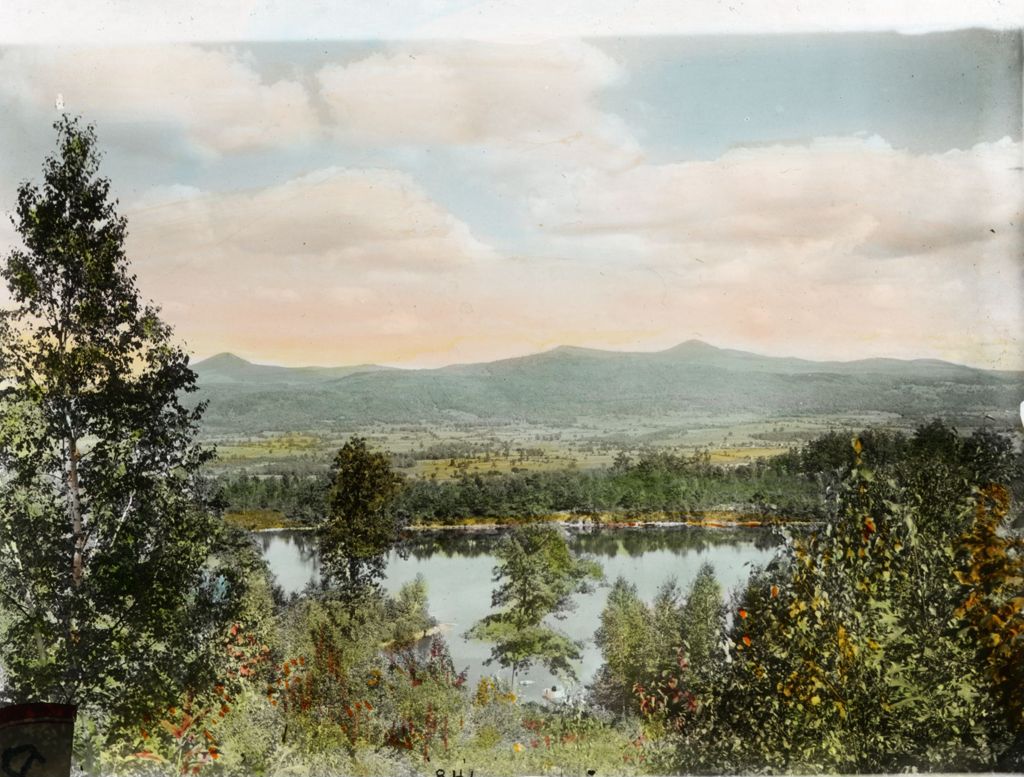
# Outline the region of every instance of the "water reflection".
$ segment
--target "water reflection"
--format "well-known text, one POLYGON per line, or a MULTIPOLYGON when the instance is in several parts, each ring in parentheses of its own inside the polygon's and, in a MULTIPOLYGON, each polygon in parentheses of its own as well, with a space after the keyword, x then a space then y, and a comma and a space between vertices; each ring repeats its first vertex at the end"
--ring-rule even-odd
POLYGON ((320 561, 314 532, 308 531, 281 530, 259 532, 255 534, 257 544, 277 582, 285 593, 301 592, 309 582, 318 583, 320 578, 320 561))
MULTIPOLYGON (((753 566, 768 563, 779 540, 771 531, 762 529, 723 530, 694 527, 566 528, 567 539, 574 551, 592 556, 602 564, 607 584, 620 575, 634 582, 641 596, 651 601, 662 582, 673 577, 685 591, 703 562, 711 563, 725 591, 733 590, 744 582, 753 566)), ((461 531, 416 532, 406 540, 403 551, 390 554, 383 586, 393 593, 420 574, 427 582, 431 613, 443 626, 457 669, 468 668, 472 684, 482 675, 502 672, 498 666, 486 666, 490 644, 464 638, 465 631, 490 611, 494 550, 502 531, 461 531)), ((277 581, 286 593, 299 592, 310 582, 319 582, 319 568, 314 535, 310 532, 281 531, 260 533, 257 540, 277 581)), ((576 598, 576 608, 555 625, 583 643, 582 658, 577 669, 581 681, 588 682, 600 666, 602 656, 592 641, 608 594, 608 584, 576 598)), ((563 683, 536 666, 523 676, 522 695, 539 699, 542 688, 563 683)))
MULTIPOLYGON (((730 547, 739 549, 753 544, 757 549, 768 550, 777 546, 781 540, 778 535, 768 529, 712 529, 689 526, 651 526, 647 527, 613 528, 591 527, 568 527, 564 529, 568 543, 575 553, 610 558, 623 554, 633 557, 640 557, 652 551, 665 551, 677 555, 705 551, 710 547, 730 547)), ((483 529, 465 531, 445 530, 410 533, 403 542, 403 549, 412 559, 423 560, 436 556, 473 558, 484 555, 491 555, 506 529, 483 529)))

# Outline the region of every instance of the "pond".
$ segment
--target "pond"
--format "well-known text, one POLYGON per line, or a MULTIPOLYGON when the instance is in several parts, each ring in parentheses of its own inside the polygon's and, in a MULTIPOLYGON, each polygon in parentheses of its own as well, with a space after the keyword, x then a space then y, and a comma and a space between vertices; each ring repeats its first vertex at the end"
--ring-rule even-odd
MULTIPOLYGON (((744 582, 753 566, 766 564, 774 555, 778 538, 765 529, 722 530, 682 526, 585 529, 567 529, 567 539, 574 552, 590 555, 602 565, 606 581, 592 592, 574 597, 576 608, 564 619, 552 624, 584 643, 577 671, 580 683, 590 683, 603 661, 593 638, 612 582, 621 575, 635 584, 640 595, 650 602, 663 582, 673 577, 685 592, 703 562, 710 563, 727 595, 744 582)), ((427 583, 430 613, 441 624, 457 669, 467 669, 472 688, 481 676, 495 674, 507 678, 510 673, 496 664, 486 665, 491 644, 464 638, 464 633, 490 610, 494 548, 500 537, 500 532, 450 531, 417 534, 408 544, 408 555, 390 554, 384 587, 392 593, 421 574, 427 583)), ((318 579, 319 565, 312 533, 281 530, 255 535, 276 581, 286 593, 297 592, 318 579)), ((544 689, 553 685, 564 688, 565 680, 555 678, 536 665, 518 676, 517 692, 526 699, 539 700, 544 689)))

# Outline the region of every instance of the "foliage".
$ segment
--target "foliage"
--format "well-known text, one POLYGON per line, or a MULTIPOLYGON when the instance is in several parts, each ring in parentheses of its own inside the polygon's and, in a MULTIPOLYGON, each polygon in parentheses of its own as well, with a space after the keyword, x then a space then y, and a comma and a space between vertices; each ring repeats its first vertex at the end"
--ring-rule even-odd
MULTIPOLYGON (((712 568, 703 566, 685 593, 670 580, 646 603, 627 580, 614 581, 596 638, 607 662, 589 700, 540 705, 518 699, 510 683, 486 677, 470 690, 441 639, 416 639, 431 626, 425 582, 417 579, 391 597, 376 589, 351 602, 314 589, 271 610, 261 569, 251 566, 237 634, 227 633, 217 707, 196 693, 187 712, 196 722, 182 730, 182 699, 145 726, 149 740, 107 741, 104 772, 205 770, 217 774, 434 774, 438 769, 517 774, 597 774, 846 771, 991 768, 1020 729, 1021 546, 1019 536, 1007 530, 1013 507, 1010 490, 984 478, 1016 478, 1017 455, 1002 437, 946 435, 942 424, 906 438, 885 464, 869 465, 867 447, 847 440, 852 465, 829 478, 786 475, 835 489, 835 508, 830 520, 788 532, 775 561, 754 573, 725 610, 712 568), (166 760, 130 759, 144 750, 166 760)), ((492 615, 472 631, 502 638, 507 659, 571 664, 572 641, 551 627, 596 569, 575 554, 607 547, 599 532, 575 535, 569 543, 552 527, 530 525, 501 539, 492 615)), ((227 567, 244 567, 252 562, 235 534, 227 567)), ((467 532, 459 552, 479 552, 480 540, 467 532)))
POLYGON ((437 622, 429 615, 426 580, 420 574, 415 579, 403 585, 396 596, 385 603, 386 623, 393 624, 387 633, 386 643, 389 647, 396 648, 407 647, 425 635, 437 622))
POLYGON ((613 583, 604 609, 601 615, 601 624, 595 635, 595 642, 601 650, 604 661, 592 690, 595 701, 604 706, 624 713, 633 701, 632 688, 655 672, 653 619, 648 608, 638 595, 636 585, 620 577, 613 583))
MULTIPOLYGON (((766 462, 729 468, 710 465, 702 456, 685 457, 652 451, 642 454, 636 462, 607 470, 571 470, 503 473, 462 473, 450 481, 427 478, 406 479, 394 502, 394 510, 420 524, 454 524, 464 519, 483 518, 503 523, 562 513, 586 515, 602 512, 618 512, 628 515, 654 511, 682 515, 727 504, 741 504, 764 513, 787 518, 813 517, 819 505, 818 487, 794 469, 766 462)), ((261 509, 279 510, 286 518, 314 524, 324 519, 329 477, 286 472, 280 475, 257 477, 245 474, 224 476, 219 481, 230 509, 239 512, 261 509)))
POLYGON ((364 438, 354 437, 339 450, 334 462, 331 487, 327 497, 328 518, 319 528, 318 534, 324 578, 349 598, 358 597, 373 589, 383 576, 386 554, 398 538, 401 524, 391 506, 401 486, 402 478, 392 472, 388 454, 371 452, 364 438))
POLYGON ((463 474, 451 481, 425 479, 409 480, 399 497, 399 506, 419 522, 450 524, 466 518, 481 517, 499 521, 534 518, 561 512, 586 515, 602 512, 620 512, 629 515, 655 511, 681 515, 726 504, 745 504, 776 516, 801 517, 814 514, 819 501, 814 484, 792 474, 778 471, 764 462, 732 468, 712 466, 699 457, 683 457, 652 452, 634 463, 606 470, 463 474))
POLYGON ((380 737, 381 724, 375 711, 379 690, 379 671, 372 668, 372 661, 349 662, 345 650, 323 626, 313 639, 313 654, 308 660, 302 655, 283 660, 267 687, 267 698, 271 705, 279 708, 285 723, 281 742, 296 740, 308 751, 344 745, 350 754, 354 752, 358 743, 366 738, 380 737))
POLYGON ((310 525, 321 522, 326 515, 327 497, 332 482, 328 474, 303 474, 287 471, 277 475, 251 475, 244 471, 233 475, 221 477, 218 482, 223 499, 232 511, 241 514, 274 511, 291 521, 310 525))
POLYGON ((202 407, 188 411, 179 400, 196 386, 187 357, 153 307, 142 303, 123 248, 127 225, 109 198, 109 182, 98 175, 99 158, 93 129, 65 116, 56 123, 58 151, 44 163, 42 185, 25 183, 19 188, 15 225, 25 247, 10 252, 0 270, 15 305, 0 316, 0 599, 9 616, 0 638, 8 699, 66 701, 130 717, 171 697, 209 672, 213 637, 231 615, 239 591, 230 574, 212 571, 208 563, 220 540, 220 525, 209 511, 197 472, 210 455, 194 443, 202 407))
POLYGON ((612 586, 595 640, 602 651, 604 662, 592 691, 592 697, 598 704, 624 712, 641 712, 649 716, 669 716, 676 705, 683 701, 684 689, 694 681, 692 674, 699 671, 711 682, 723 627, 721 591, 710 565, 704 563, 698 572, 683 604, 674 580, 662 585, 651 605, 645 604, 637 595, 635 586, 621 579, 612 586))
POLYGON ((224 520, 226 524, 250 531, 257 531, 281 529, 300 529, 304 527, 275 510, 257 508, 230 512, 224 514, 224 520))
POLYGON ((787 553, 752 580, 735 605, 728 662, 718 662, 718 684, 697 683, 694 702, 672 715, 681 732, 677 753, 685 769, 717 770, 895 771, 907 768, 960 770, 990 766, 1007 740, 1006 729, 986 690, 998 673, 985 677, 984 664, 977 660, 978 641, 959 621, 965 591, 954 575, 953 559, 960 536, 974 537, 975 547, 994 548, 991 539, 978 536, 979 503, 970 481, 994 470, 971 467, 962 439, 944 434, 942 425, 929 425, 907 442, 904 456, 877 470, 864 465, 859 439, 851 447, 854 463, 841 489, 837 519, 818 532, 794 537, 787 553))
POLYGON ((1009 506, 1009 494, 1006 488, 992 484, 981 490, 977 498, 973 524, 961 538, 959 550, 964 564, 954 574, 965 590, 966 598, 954 614, 964 619, 968 631, 977 647, 977 657, 985 669, 995 700, 1004 712, 1008 726, 1020 736, 1024 731, 1024 537, 1004 532, 1009 506))
POLYGON ((494 641, 491 660, 512 669, 513 684, 517 671, 539 661, 555 673, 575 676, 571 662, 579 658, 579 646, 568 637, 543 623, 546 616, 562 616, 571 606, 572 595, 585 589, 588 579, 600 579, 601 573, 597 563, 573 557, 564 539, 556 529, 534 525, 516 529, 504 537, 495 554, 499 562, 494 571, 494 580, 497 585, 492 594, 492 607, 500 609, 484 618, 469 631, 471 637, 494 641))
MULTIPOLYGON (((694 673, 709 670, 714 666, 719 650, 724 626, 722 592, 711 565, 706 563, 701 566, 690 588, 679 619, 683 651, 694 673)), ((742 621, 747 615, 744 611, 738 614, 742 621)), ((656 601, 655 612, 660 611, 656 601)))
POLYGON ((449 750, 452 739, 463 727, 467 693, 465 688, 466 672, 456 672, 446 643, 438 634, 431 639, 427 659, 420 658, 414 649, 407 649, 391 654, 386 681, 394 714, 386 740, 391 746, 417 752, 427 761, 431 761, 431 753, 439 747, 445 752, 449 750))

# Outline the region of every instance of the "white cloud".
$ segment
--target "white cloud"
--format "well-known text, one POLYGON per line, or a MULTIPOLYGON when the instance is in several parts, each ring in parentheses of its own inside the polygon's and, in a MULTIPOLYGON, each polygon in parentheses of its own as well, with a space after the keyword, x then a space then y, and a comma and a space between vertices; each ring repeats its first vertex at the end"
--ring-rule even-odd
POLYGON ((469 278, 489 278, 498 257, 462 223, 438 204, 411 178, 396 171, 328 169, 263 189, 219 194, 184 191, 182 200, 168 201, 166 189, 157 198, 162 204, 125 208, 130 228, 128 247, 144 293, 160 302, 181 335, 201 353, 230 349, 272 357, 285 351, 301 362, 348 361, 341 353, 351 354, 354 361, 381 360, 396 352, 407 356, 435 341, 442 328, 459 324, 452 298, 461 296, 469 278))
POLYGON ((624 170, 582 169, 562 178, 553 189, 537 191, 531 201, 533 213, 558 242, 588 241, 595 248, 608 239, 613 241, 606 254, 623 249, 617 238, 643 237, 637 251, 670 255, 671 260, 699 258, 703 252, 756 251, 782 253, 826 252, 870 258, 902 257, 989 241, 1001 234, 1017 234, 1021 221, 1021 143, 1006 140, 938 154, 916 155, 891 148, 878 138, 825 138, 806 145, 781 145, 736 149, 713 161, 637 165, 624 170))
MULTIPOLYGON (((237 260, 259 268, 258 256, 278 266, 289 265, 303 274, 304 283, 329 283, 331 272, 343 272, 348 268, 433 272, 492 257, 491 251, 471 234, 467 226, 435 203, 410 177, 396 171, 329 168, 274 186, 253 191, 198 196, 191 192, 184 199, 127 211, 132 220, 132 238, 145 252, 217 272, 237 260)), ((233 267, 244 274, 245 267, 233 267)))
POLYGON ((631 143, 628 132, 617 118, 601 111, 596 104, 597 93, 625 76, 617 63, 596 47, 577 41, 556 41, 529 45, 506 45, 463 43, 403 46, 344 65, 326 65, 318 74, 321 95, 327 104, 342 137, 368 143, 473 145, 485 143, 524 152, 549 144, 568 146, 590 136, 614 144, 631 143))
POLYGON ((18 104, 40 110, 51 110, 59 94, 70 112, 87 114, 92 119, 167 125, 182 130, 198 149, 213 154, 299 143, 315 137, 319 125, 305 88, 296 81, 283 79, 268 83, 235 52, 180 45, 115 48, 14 48, 0 54, 0 93, 18 104))

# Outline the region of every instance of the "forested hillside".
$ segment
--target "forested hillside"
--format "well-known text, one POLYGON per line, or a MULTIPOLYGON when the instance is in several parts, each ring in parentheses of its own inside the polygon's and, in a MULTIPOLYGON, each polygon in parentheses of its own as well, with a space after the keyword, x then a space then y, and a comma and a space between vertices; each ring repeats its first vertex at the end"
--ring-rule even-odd
POLYGON ((226 354, 195 364, 202 399, 210 402, 204 421, 207 433, 222 434, 343 428, 370 423, 433 423, 507 421, 564 425, 581 422, 600 423, 635 418, 670 420, 752 415, 762 417, 889 411, 915 421, 938 415, 990 416, 1009 422, 1024 391, 1024 374, 984 370, 933 360, 873 359, 849 362, 821 362, 762 356, 689 341, 674 348, 654 353, 614 352, 565 347, 527 357, 425 370, 386 369, 373 365, 345 368, 286 368, 256 365, 226 354))

